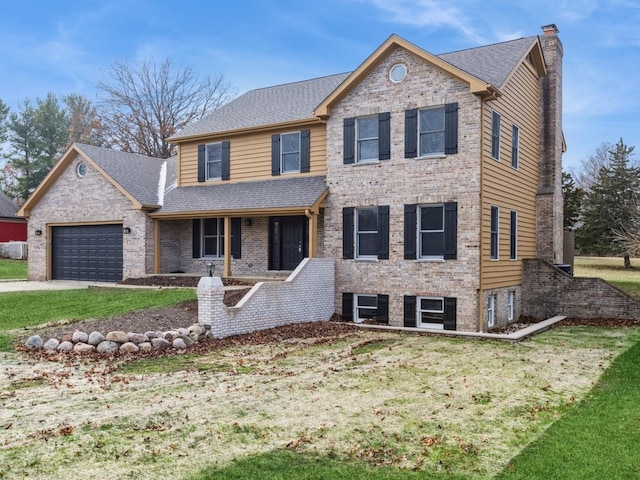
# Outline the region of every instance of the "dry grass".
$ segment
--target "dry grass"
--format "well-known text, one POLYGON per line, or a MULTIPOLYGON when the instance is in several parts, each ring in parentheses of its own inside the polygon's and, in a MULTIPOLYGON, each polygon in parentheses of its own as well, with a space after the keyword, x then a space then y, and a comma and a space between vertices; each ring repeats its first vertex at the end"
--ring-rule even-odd
POLYGON ((281 448, 330 454, 345 458, 414 469, 455 471, 481 477, 494 474, 576 400, 586 393, 613 358, 640 336, 632 329, 581 328, 556 328, 522 344, 512 344, 363 331, 327 342, 295 341, 271 345, 228 348, 199 358, 195 368, 175 373, 133 374, 111 373, 101 365, 36 363, 8 353, 1 359, 0 382, 0 477, 5 479, 89 477, 130 478, 181 478, 208 464, 224 465, 245 455, 281 448))

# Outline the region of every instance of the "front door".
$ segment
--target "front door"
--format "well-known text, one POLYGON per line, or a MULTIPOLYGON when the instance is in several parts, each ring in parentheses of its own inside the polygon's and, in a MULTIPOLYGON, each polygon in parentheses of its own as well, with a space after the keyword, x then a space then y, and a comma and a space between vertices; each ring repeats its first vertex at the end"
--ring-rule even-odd
POLYGON ((272 270, 294 270, 306 255, 308 250, 307 238, 307 218, 304 216, 297 216, 293 217, 270 217, 270 257, 269 268, 272 270))

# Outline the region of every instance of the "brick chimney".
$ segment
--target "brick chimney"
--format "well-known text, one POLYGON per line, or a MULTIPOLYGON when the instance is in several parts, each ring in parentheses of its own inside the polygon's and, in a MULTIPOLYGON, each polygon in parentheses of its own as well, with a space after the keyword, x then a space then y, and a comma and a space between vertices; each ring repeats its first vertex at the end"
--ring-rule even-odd
POLYGON ((548 75, 539 79, 540 97, 540 141, 539 186, 537 193, 537 257, 553 263, 563 262, 563 209, 562 176, 563 135, 562 126, 562 70, 563 48, 558 35, 559 31, 555 24, 542 26, 543 34, 539 36, 548 75))

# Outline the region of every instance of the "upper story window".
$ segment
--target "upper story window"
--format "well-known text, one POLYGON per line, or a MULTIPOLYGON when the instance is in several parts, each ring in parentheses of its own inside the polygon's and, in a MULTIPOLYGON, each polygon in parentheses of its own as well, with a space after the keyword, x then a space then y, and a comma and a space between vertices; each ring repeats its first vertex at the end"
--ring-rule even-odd
POLYGON ((296 173, 305 173, 310 171, 310 130, 306 129, 296 132, 272 135, 272 175, 276 176, 281 174, 296 173))
POLYGON ((492 112, 491 149, 491 155, 493 159, 499 160, 500 156, 500 129, 501 117, 499 113, 495 111, 492 112))
POLYGON ((518 169, 519 165, 519 127, 513 124, 512 129, 512 147, 511 164, 514 169, 518 169))
POLYGON ((518 215, 517 211, 511 211, 510 214, 510 260, 517 260, 517 243, 518 221, 518 215))
POLYGON ((439 156, 458 153, 458 103, 451 103, 443 106, 419 109, 410 109, 405 111, 405 158, 411 158, 429 156, 439 156))
POLYGON ((389 206, 379 206, 377 207, 361 207, 357 208, 349 207, 343 208, 343 258, 350 259, 380 260, 389 258, 389 206))
POLYGON ((226 141, 198 145, 198 182, 203 182, 213 180, 229 180, 230 176, 230 142, 226 141))
POLYGON ((374 116, 369 116, 357 118, 344 118, 343 150, 344 164, 377 162, 379 160, 386 160, 390 159, 390 112, 385 112, 374 116))
POLYGON ((377 258, 378 248, 377 242, 378 234, 378 216, 377 207, 371 208, 357 208, 355 217, 356 247, 356 258, 377 258))
POLYGON ((440 260, 457 259, 457 202, 448 202, 444 204, 434 204, 422 205, 408 204, 404 206, 404 259, 440 260))

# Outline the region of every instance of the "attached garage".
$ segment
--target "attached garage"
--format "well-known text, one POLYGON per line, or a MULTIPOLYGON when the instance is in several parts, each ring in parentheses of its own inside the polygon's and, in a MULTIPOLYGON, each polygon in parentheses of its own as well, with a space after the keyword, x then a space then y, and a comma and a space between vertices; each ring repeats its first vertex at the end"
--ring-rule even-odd
POLYGON ((57 280, 69 280, 111 282, 121 281, 123 277, 123 224, 101 224, 97 225, 65 226, 51 227, 51 278, 57 280))

